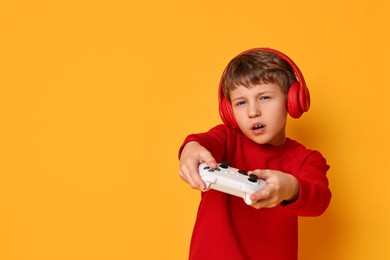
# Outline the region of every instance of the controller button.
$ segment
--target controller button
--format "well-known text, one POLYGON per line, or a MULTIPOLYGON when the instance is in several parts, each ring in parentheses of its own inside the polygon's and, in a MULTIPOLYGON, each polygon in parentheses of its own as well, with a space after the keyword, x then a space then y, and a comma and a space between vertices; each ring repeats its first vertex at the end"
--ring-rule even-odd
POLYGON ((257 182, 258 178, 258 176, 254 174, 250 174, 248 180, 251 182, 257 182))
POLYGON ((228 167, 228 163, 226 161, 222 161, 219 166, 222 168, 227 169, 228 167))
POLYGON ((243 175, 248 175, 247 171, 242 170, 238 170, 239 173, 243 175))

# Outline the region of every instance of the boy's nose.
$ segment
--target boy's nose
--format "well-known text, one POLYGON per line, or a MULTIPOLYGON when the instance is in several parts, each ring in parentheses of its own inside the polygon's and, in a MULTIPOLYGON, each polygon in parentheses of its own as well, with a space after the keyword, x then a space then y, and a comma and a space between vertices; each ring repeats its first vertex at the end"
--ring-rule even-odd
POLYGON ((252 118, 257 117, 261 115, 261 112, 259 107, 255 105, 251 105, 250 107, 249 105, 249 109, 248 114, 250 118, 252 118))

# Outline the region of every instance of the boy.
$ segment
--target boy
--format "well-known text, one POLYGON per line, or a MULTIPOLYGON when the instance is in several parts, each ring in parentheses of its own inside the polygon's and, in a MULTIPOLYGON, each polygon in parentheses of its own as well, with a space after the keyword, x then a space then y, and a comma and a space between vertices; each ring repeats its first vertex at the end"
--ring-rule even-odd
POLYGON ((179 176, 194 189, 205 190, 205 185, 199 176, 198 165, 204 162, 213 169, 218 166, 217 162, 226 161, 233 167, 246 170, 265 180, 267 185, 264 189, 251 195, 252 205, 248 206, 241 198, 213 190, 203 192, 191 241, 189 259, 203 260, 208 259, 268 259, 276 260, 283 259, 290 260, 297 259, 298 251, 297 216, 317 216, 322 214, 330 204, 331 195, 326 174, 329 168, 323 156, 317 151, 307 149, 301 144, 286 137, 286 129, 287 113, 297 119, 310 108, 310 98, 303 76, 294 62, 281 52, 266 48, 258 48, 246 51, 231 60, 223 74, 219 89, 219 104, 220 114, 224 124, 216 126, 207 132, 188 136, 180 149, 180 163, 179 176))

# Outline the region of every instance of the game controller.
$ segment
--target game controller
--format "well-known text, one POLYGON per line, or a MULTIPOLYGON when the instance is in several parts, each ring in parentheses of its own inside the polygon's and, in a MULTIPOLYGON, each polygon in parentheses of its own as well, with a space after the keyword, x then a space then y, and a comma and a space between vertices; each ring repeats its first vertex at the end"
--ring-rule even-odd
POLYGON ((211 189, 223 192, 232 195, 243 198, 246 204, 250 205, 254 202, 250 199, 250 195, 261 190, 266 186, 266 182, 253 174, 249 174, 245 171, 229 166, 227 162, 220 162, 217 168, 211 168, 205 163, 199 164, 199 172, 201 179, 206 183, 206 188, 204 191, 211 189))

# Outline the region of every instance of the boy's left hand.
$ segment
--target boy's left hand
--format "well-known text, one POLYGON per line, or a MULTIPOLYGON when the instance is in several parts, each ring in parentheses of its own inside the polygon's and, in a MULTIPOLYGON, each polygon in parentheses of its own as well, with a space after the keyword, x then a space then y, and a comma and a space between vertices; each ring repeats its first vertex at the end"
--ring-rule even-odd
POLYGON ((257 209, 264 208, 268 208, 275 207, 283 201, 289 201, 294 202, 299 196, 299 182, 293 175, 285 173, 280 171, 268 170, 255 170, 253 171, 249 171, 248 174, 255 174, 261 179, 265 180, 267 184, 265 188, 251 195, 251 200, 254 201, 251 206, 257 209))

